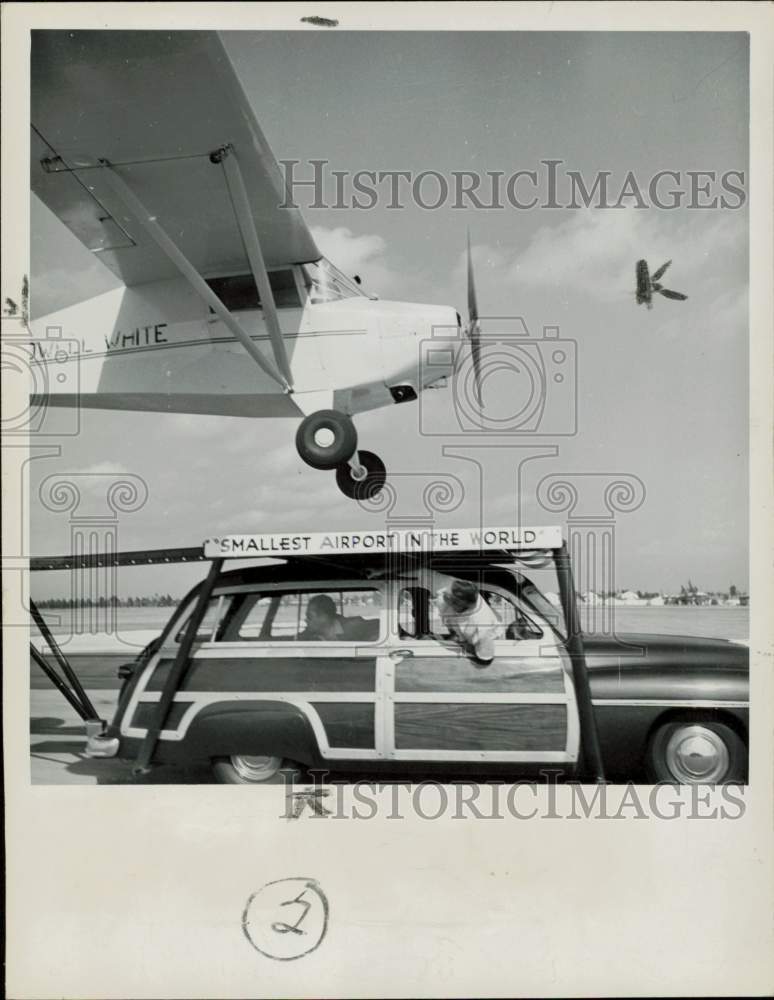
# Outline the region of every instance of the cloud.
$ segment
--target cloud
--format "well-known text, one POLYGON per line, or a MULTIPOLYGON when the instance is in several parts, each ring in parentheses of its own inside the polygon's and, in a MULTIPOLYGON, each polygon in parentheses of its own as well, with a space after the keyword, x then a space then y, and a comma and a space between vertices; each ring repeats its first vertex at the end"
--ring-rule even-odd
POLYGON ((127 475, 131 474, 129 469, 124 464, 107 461, 97 463, 84 468, 73 470, 74 474, 81 475, 104 475, 108 474, 117 475, 127 475))
POLYGON ((399 277, 390 267, 384 258, 386 247, 385 241, 381 236, 374 234, 355 235, 348 227, 337 227, 333 229, 319 226, 311 228, 312 234, 322 254, 347 275, 359 274, 366 290, 382 296, 398 285, 399 277))
POLYGON ((523 286, 561 288, 585 293, 599 301, 614 302, 633 295, 635 262, 642 257, 654 268, 669 259, 675 260, 674 277, 670 274, 670 284, 690 295, 698 283, 711 273, 720 276, 725 266, 737 264, 747 230, 745 217, 730 213, 708 216, 697 213, 676 218, 664 213, 645 212, 632 208, 620 209, 580 209, 558 225, 539 229, 526 249, 514 259, 508 273, 510 282, 523 286))
POLYGON ((294 476, 285 476, 275 479, 271 476, 263 483, 245 491, 246 506, 234 513, 218 520, 219 531, 241 533, 308 529, 317 530, 326 530, 339 520, 338 515, 343 502, 332 475, 305 468, 294 476))
MULTIPOLYGON (((471 254, 475 276, 478 284, 478 278, 483 275, 486 282, 486 275, 497 276, 508 264, 508 260, 505 254, 500 250, 487 244, 477 244, 471 246, 471 254)), ((452 279, 455 287, 466 287, 467 281, 467 251, 465 250, 459 256, 452 272, 452 279)))
POLYGON ((737 289, 722 291, 710 305, 714 328, 732 334, 747 330, 749 321, 749 292, 746 285, 741 290, 737 289))

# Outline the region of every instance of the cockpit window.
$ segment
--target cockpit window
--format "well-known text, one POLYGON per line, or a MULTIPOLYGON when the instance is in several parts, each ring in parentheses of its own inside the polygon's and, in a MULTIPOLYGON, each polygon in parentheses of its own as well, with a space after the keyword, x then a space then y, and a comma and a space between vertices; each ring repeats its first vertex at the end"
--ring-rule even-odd
MULTIPOLYGON (((233 312, 260 309, 261 305, 259 293, 252 274, 240 274, 230 276, 207 279, 207 284, 229 310, 233 312)), ((277 308, 300 308, 302 304, 291 267, 268 272, 269 281, 277 308)))
POLYGON ((308 290, 311 303, 316 304, 358 297, 367 297, 366 294, 356 282, 345 275, 324 258, 316 262, 302 265, 302 269, 306 286, 308 290))

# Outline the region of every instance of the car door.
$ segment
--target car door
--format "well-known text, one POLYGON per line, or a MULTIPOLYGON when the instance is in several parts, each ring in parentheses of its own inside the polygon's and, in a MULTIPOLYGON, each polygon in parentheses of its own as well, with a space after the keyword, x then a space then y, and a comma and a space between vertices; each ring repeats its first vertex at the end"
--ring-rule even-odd
MULTIPOLYGON (((183 683, 175 694, 172 713, 174 725, 161 733, 161 740, 183 740, 201 712, 238 705, 241 710, 273 703, 299 710, 310 725, 321 757, 332 760, 367 760, 376 758, 377 655, 385 628, 384 601, 378 586, 320 582, 315 587, 274 584, 236 586, 214 596, 202 630, 202 639, 195 644, 183 683), (299 638, 304 628, 305 607, 311 595, 328 593, 345 614, 373 624, 371 637, 356 640, 312 641, 299 638)), ((126 728, 125 736, 144 736, 144 726, 139 725, 134 710, 137 705, 147 714, 157 699, 174 660, 180 630, 155 657, 133 697, 132 711, 126 714, 136 722, 126 728)))
MULTIPOLYGON (((405 616, 405 588, 396 588, 391 597, 397 625, 380 664, 380 689, 386 703, 384 743, 385 755, 394 760, 469 763, 509 762, 529 764, 576 763, 579 750, 579 723, 569 659, 560 640, 545 622, 537 621, 533 611, 529 615, 535 631, 530 637, 496 639, 494 661, 487 667, 477 665, 454 641, 444 641, 439 634, 413 635, 405 616)), ((494 596, 516 615, 524 615, 515 598, 497 587, 482 588, 483 596, 494 596)))

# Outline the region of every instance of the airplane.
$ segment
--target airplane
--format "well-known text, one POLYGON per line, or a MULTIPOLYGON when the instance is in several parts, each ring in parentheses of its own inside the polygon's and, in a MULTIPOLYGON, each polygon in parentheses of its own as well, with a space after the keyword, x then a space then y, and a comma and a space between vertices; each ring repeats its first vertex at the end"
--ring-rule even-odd
POLYGON ((669 260, 654 272, 652 277, 649 273, 647 262, 643 258, 636 263, 636 300, 638 305, 645 302, 649 311, 653 306, 652 297, 654 293, 658 293, 669 299, 683 301, 689 297, 684 294, 663 288, 659 281, 673 261, 669 260))
POLYGON ((348 498, 366 499, 377 495, 385 483, 385 465, 378 456, 359 447, 353 415, 417 399, 419 392, 446 384, 459 361, 461 344, 469 342, 480 401, 480 332, 468 238, 468 324, 453 307, 378 300, 322 256, 298 208, 291 204, 283 177, 220 38, 214 31, 40 31, 32 32, 31 189, 123 283, 121 287, 36 319, 32 324, 32 363, 38 370, 30 405, 297 419, 296 448, 301 459, 315 469, 335 470, 337 485, 348 498), (422 364, 423 353, 432 341, 433 364, 422 364))

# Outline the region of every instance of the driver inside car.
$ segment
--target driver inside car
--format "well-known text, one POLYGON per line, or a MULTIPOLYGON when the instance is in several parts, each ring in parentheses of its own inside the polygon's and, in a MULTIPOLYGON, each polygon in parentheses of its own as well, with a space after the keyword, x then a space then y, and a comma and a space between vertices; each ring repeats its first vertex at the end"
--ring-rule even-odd
POLYGON ((375 619, 366 619, 360 616, 349 617, 338 614, 334 600, 328 594, 319 594, 310 598, 306 612, 306 627, 297 637, 301 641, 372 641, 378 638, 379 622, 375 619))

